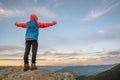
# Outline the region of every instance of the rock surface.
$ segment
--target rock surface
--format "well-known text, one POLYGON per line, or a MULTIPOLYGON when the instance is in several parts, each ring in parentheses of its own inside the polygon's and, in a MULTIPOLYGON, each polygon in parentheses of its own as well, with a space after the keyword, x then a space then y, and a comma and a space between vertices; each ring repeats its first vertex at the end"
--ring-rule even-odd
POLYGON ((0 80, 75 80, 75 77, 70 73, 64 72, 66 73, 57 73, 51 72, 40 70, 35 70, 31 71, 31 70, 24 72, 22 67, 10 67, 12 68, 8 68, 0 71, 0 80))

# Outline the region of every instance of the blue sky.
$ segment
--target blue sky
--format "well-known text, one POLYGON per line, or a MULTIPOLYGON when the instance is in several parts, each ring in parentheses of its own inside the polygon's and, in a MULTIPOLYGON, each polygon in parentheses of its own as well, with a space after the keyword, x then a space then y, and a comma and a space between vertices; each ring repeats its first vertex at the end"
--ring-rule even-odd
MULTIPOLYGON (((55 61, 54 65, 55 63, 56 65, 57 61, 61 61, 58 65, 80 65, 101 64, 110 64, 119 63, 120 61, 120 34, 120 1, 118 0, 18 0, 0 0, 0 54, 0 59, 1 61, 9 59, 13 61, 17 59, 23 60, 22 59, 24 52, 25 39, 24 35, 26 30, 22 28, 19 28, 15 26, 14 25, 15 22, 25 22, 29 21, 29 16, 32 12, 33 13, 37 14, 39 18, 39 21, 43 22, 47 22, 56 21, 58 25, 44 29, 40 29, 39 39, 38 42, 39 42, 38 57, 37 56, 38 61, 42 60, 43 61, 55 61)), ((50 63, 48 64, 52 65, 54 64, 50 63)))

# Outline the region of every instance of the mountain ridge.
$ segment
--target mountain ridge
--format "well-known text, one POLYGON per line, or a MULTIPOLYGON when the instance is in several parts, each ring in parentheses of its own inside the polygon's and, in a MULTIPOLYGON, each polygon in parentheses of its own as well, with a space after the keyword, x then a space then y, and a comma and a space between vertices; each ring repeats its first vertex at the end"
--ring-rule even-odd
POLYGON ((102 72, 110 69, 116 65, 117 64, 113 64, 111 65, 95 65, 81 66, 71 66, 65 67, 60 70, 56 71, 57 72, 68 72, 72 73, 77 76, 84 76, 95 75, 102 72))

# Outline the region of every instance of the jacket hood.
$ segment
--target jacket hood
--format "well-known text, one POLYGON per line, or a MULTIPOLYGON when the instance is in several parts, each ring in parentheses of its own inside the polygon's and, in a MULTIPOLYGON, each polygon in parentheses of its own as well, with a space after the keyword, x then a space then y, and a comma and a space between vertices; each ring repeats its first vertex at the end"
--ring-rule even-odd
POLYGON ((30 20, 36 20, 37 22, 38 18, 36 14, 31 14, 30 16, 30 20))

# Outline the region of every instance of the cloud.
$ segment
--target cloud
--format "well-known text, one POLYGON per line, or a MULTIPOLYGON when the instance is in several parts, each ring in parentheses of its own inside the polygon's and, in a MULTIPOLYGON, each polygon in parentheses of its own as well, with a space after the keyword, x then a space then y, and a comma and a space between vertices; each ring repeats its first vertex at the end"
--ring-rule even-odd
POLYGON ((115 56, 111 55, 113 56, 108 55, 110 56, 105 56, 101 57, 102 62, 105 63, 112 63, 110 64, 120 63, 119 60, 120 62, 120 54, 119 56, 117 55, 113 55, 115 56))
POLYGON ((80 32, 83 32, 84 36, 80 36, 83 37, 79 39, 83 40, 86 41, 86 40, 90 42, 91 41, 101 41, 110 40, 108 41, 113 40, 120 40, 120 34, 119 36, 120 32, 120 26, 111 26, 113 27, 109 27, 105 29, 101 30, 84 30, 80 32), (87 33, 87 34, 86 35, 86 33, 87 33))
MULTIPOLYGON (((107 28, 99 29, 98 30, 94 29, 81 29, 79 32, 81 33, 78 33, 74 36, 70 37, 70 36, 63 35, 65 36, 54 36, 52 39, 54 40, 54 44, 56 43, 60 45, 58 46, 65 47, 62 45, 68 46, 67 48, 69 49, 69 45, 70 47, 73 46, 74 46, 74 48, 78 46, 81 46, 82 48, 82 44, 84 47, 85 45, 94 44, 94 43, 97 44, 98 42, 98 46, 106 43, 107 45, 109 42, 109 45, 114 44, 119 42, 116 42, 120 40, 120 34, 119 36, 120 32, 120 25, 116 26, 107 26, 107 28), (99 43, 101 42, 102 44, 99 43)), ((95 45, 94 47, 96 47, 95 45)))
POLYGON ((119 55, 120 57, 120 50, 118 50, 114 51, 108 52, 108 55, 119 55))
POLYGON ((64 5, 64 2, 61 0, 53 0, 54 2, 54 3, 53 7, 56 8, 60 7, 60 6, 64 5))
POLYGON ((98 30, 98 33, 103 34, 105 34, 105 31, 103 30, 98 30))
POLYGON ((116 50, 110 51, 105 52, 107 51, 102 51, 97 54, 99 55, 97 55, 100 60, 102 63, 103 64, 112 64, 119 63, 120 59, 120 49, 116 50))
POLYGON ((38 8, 38 7, 33 8, 34 11, 39 13, 41 15, 45 17, 54 18, 58 18, 58 16, 50 10, 47 8, 43 6, 41 7, 38 8))
POLYGON ((75 56, 79 55, 79 53, 70 51, 63 51, 53 50, 49 50, 51 51, 47 51, 42 54, 39 54, 40 58, 42 56, 47 56, 60 57, 68 57, 75 56))
POLYGON ((15 0, 11 1, 10 1, 8 5, 8 1, 0 1, 0 17, 2 18, 11 17, 22 16, 26 17, 24 16, 29 16, 27 15, 32 13, 30 12, 36 13, 37 15, 37 13, 44 17, 51 18, 58 18, 58 15, 56 14, 51 10, 50 9, 52 8, 46 8, 48 7, 44 5, 44 6, 36 4, 36 3, 40 2, 38 0, 28 1, 29 0, 23 1, 25 0, 17 1, 13 1, 15 0), (22 5, 23 6, 20 5, 21 3, 22 5), (29 4, 24 4, 27 3, 29 4), (13 4, 14 2, 14 6, 13 4))
MULTIPOLYGON (((103 64, 111 64, 120 63, 119 60, 120 62, 120 51, 118 50, 113 50, 115 51, 104 52, 106 51, 97 52, 97 54, 91 55, 79 55, 76 57, 70 58, 70 60, 72 59, 76 64, 89 65, 87 64, 93 65, 100 64, 98 65, 103 64)), ((69 60, 69 59, 66 58, 66 60, 69 60)))
POLYGON ((0 8, 0 17, 15 17, 19 15, 24 15, 24 11, 23 11, 16 9, 8 9, 1 7, 0 8))
POLYGON ((0 46, 0 51, 4 51, 11 50, 23 50, 24 49, 23 46, 13 45, 2 45, 4 46, 0 46))
MULTIPOLYGON (((101 35, 99 36, 100 38, 102 38, 102 39, 120 39, 120 35, 119 35, 120 34, 120 26, 113 26, 103 30, 99 30, 97 33, 100 35, 101 35), (101 37, 100 36, 101 36, 101 37)), ((98 36, 98 35, 95 35, 98 36)))
MULTIPOLYGON (((118 6, 119 4, 113 0, 109 1, 111 0, 107 1, 109 0, 104 1, 106 0, 104 0, 102 5, 95 9, 91 10, 89 14, 82 19, 80 20, 85 21, 87 21, 92 20, 101 16, 102 16, 110 11, 114 8, 118 6)), ((102 1, 103 0, 101 0, 101 1, 102 1)))
MULTIPOLYGON (((73 51, 64 51, 54 50, 51 50, 43 52, 43 54, 42 54, 38 52, 37 57, 37 61, 48 61, 48 62, 52 61, 57 62, 61 62, 62 64, 66 64, 66 66, 69 62, 69 65, 77 65, 82 64, 80 65, 85 65, 92 64, 90 65, 103 64, 110 64, 119 63, 120 57, 120 51, 118 50, 117 50, 106 52, 104 51, 103 53, 102 51, 97 53, 98 54, 91 55, 87 54, 87 53, 82 51, 81 53, 81 51, 77 52, 73 51), (83 55, 84 54, 86 55, 83 55)), ((17 50, 15 48, 15 46, 12 46, 11 50, 12 49, 14 50, 13 53, 5 53, 5 54, 0 52, 0 60, 12 60, 14 61, 19 60, 23 60, 24 51, 21 49, 22 48, 18 46, 17 48, 16 46, 17 50)), ((5 47, 4 45, 3 49, 1 45, 0 49, 3 53, 5 51, 5 47)), ((6 46, 6 48, 10 48, 10 46, 6 46)), ((9 50, 10 52, 10 49, 6 49, 9 50)))
POLYGON ((24 47, 23 46, 13 45, 2 45, 4 46, 0 46, 0 59, 17 59, 21 58, 24 54, 24 47))
POLYGON ((38 0, 34 0, 35 3, 38 3, 38 0))

